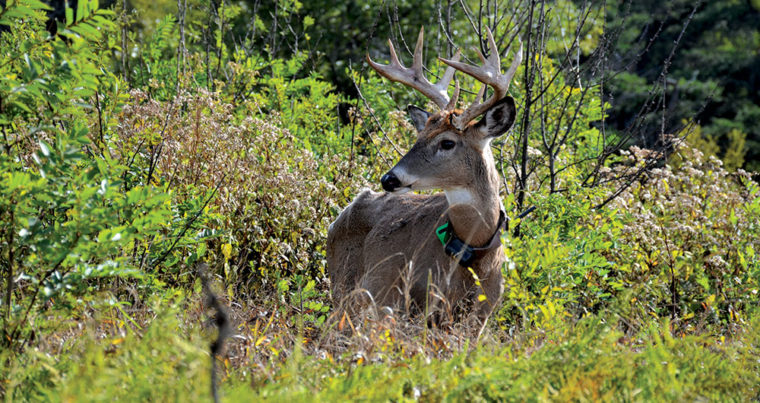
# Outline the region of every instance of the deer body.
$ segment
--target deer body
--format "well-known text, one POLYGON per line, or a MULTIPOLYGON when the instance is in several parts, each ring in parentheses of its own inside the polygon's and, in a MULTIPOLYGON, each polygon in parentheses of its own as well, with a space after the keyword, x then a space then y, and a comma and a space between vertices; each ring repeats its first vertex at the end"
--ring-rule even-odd
MULTIPOLYGON (((409 309, 413 312, 432 311, 441 303, 457 306, 463 301, 467 307, 474 307, 481 319, 487 317, 502 292, 502 278, 500 270, 504 255, 497 249, 478 260, 472 269, 480 280, 481 286, 476 288, 474 275, 446 253, 433 231, 445 222, 447 215, 453 220, 457 215, 451 212, 445 195, 439 194, 428 196, 411 194, 397 195, 365 190, 343 211, 331 228, 328 238, 328 266, 332 284, 333 297, 339 302, 355 289, 367 290, 377 304, 401 310, 409 309), (425 300, 430 290, 441 297, 425 300), (480 302, 477 296, 483 294, 487 298, 480 302)), ((464 240, 464 231, 470 232, 467 226, 460 232, 454 227, 458 236, 464 240)), ((491 223, 495 231, 498 218, 498 206, 495 205, 497 218, 491 223)))
MULTIPOLYGON (((491 140, 507 131, 515 120, 515 102, 507 96, 503 81, 510 82, 499 71, 498 52, 493 51, 484 68, 479 69, 453 60, 441 60, 450 65, 441 83, 432 86, 422 75, 421 58, 422 31, 415 49, 415 60, 411 70, 401 66, 391 45, 392 65, 386 66, 369 63, 385 77, 406 83, 427 95, 442 109, 434 114, 412 106, 408 110, 418 134, 414 146, 381 180, 385 193, 362 191, 329 228, 327 245, 328 269, 334 301, 351 303, 349 297, 355 293, 369 295, 375 304, 406 312, 441 312, 474 311, 482 325, 495 307, 503 291, 502 267, 504 255, 499 243, 501 207, 499 193, 500 183, 490 146, 491 140), (483 104, 476 103, 465 111, 455 109, 458 87, 452 102, 444 91, 454 74, 454 69, 463 71, 494 87, 494 96, 483 104), (447 253, 435 230, 448 221, 453 236, 476 248, 485 245, 467 265, 461 264, 462 254, 447 253), (416 195, 407 191, 441 189, 443 193, 416 195), (478 122, 471 120, 482 115, 478 122)), ((491 45, 495 49, 492 35, 487 31, 491 45)), ((519 56, 511 69, 512 75, 519 61, 519 56)))

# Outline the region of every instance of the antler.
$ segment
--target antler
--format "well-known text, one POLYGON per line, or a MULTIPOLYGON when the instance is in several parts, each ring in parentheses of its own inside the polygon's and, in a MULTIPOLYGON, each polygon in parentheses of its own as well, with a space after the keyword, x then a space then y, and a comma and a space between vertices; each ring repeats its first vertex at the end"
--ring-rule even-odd
MULTIPOLYGON (((522 43, 507 73, 503 75, 501 73, 499 52, 490 29, 486 27, 486 32, 491 53, 487 60, 478 49, 478 53, 483 65, 479 67, 460 62, 455 58, 450 60, 439 58, 445 64, 473 77, 482 83, 484 83, 475 100, 462 114, 455 117, 453 122, 456 127, 461 130, 472 120, 480 115, 490 108, 493 104, 505 97, 510 83, 518 67, 522 60, 522 43), (480 102, 488 85, 492 86, 494 90, 493 94, 489 99, 484 102, 480 102)), ((453 103, 457 103, 455 99, 453 103)))
MULTIPOLYGON (((423 45, 424 28, 422 28, 419 33, 414 53, 413 63, 411 68, 406 68, 399 60, 392 42, 389 40, 391 63, 387 65, 380 64, 373 62, 367 53, 366 58, 371 67, 375 69, 378 73, 392 81, 396 81, 406 85, 415 89, 430 99, 442 110, 450 110, 455 107, 458 96, 458 85, 455 91, 455 95, 452 103, 448 95, 448 87, 455 74, 455 67, 448 67, 440 80, 437 84, 432 84, 424 75, 423 70, 422 49, 423 45)), ((461 54, 458 50, 450 62, 458 62, 461 54)))

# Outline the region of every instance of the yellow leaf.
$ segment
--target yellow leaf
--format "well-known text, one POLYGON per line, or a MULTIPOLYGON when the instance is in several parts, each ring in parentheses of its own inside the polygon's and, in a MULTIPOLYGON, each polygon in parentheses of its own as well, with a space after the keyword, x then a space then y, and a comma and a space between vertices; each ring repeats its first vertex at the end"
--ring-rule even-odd
POLYGON ((257 347, 266 340, 266 336, 261 336, 256 340, 255 345, 257 347))
POLYGON ((482 294, 481 293, 478 297, 478 300, 481 301, 481 302, 486 300, 487 299, 486 295, 482 294))
POLYGON ((232 251, 232 247, 230 243, 226 243, 222 245, 221 250, 222 248, 222 253, 226 262, 230 259, 232 251))

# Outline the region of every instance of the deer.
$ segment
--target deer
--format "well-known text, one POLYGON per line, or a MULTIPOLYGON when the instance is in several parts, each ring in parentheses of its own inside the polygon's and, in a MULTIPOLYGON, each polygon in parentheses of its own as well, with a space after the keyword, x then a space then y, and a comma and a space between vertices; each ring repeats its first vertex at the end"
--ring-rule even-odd
POLYGON ((407 68, 400 61, 390 39, 390 64, 379 64, 366 55, 367 62, 379 75, 419 91, 440 109, 434 114, 411 104, 406 110, 417 133, 416 141, 408 152, 381 179, 382 193, 366 189, 360 192, 329 227, 327 242, 327 266, 333 300, 337 303, 345 302, 358 291, 377 306, 396 312, 420 313, 455 312, 447 317, 458 320, 466 315, 477 320, 478 338, 503 294, 502 266, 506 258, 501 245, 501 233, 507 223, 499 194, 501 181, 491 149, 491 141, 507 132, 514 123, 516 112, 514 99, 507 95, 509 85, 521 61, 523 49, 518 50, 507 73, 502 75, 500 56, 491 31, 485 29, 490 53, 487 58, 478 50, 482 66, 460 62, 461 50, 450 59, 437 58, 448 66, 437 84, 431 83, 423 73, 423 56, 424 29, 420 29, 411 67, 407 68), (449 86, 457 71, 466 74, 483 84, 475 100, 466 110, 456 108, 460 90, 457 79, 452 97, 448 95, 449 86), (492 95, 483 102, 488 85, 494 89, 492 95), (443 190, 432 194, 419 194, 411 191, 443 190))

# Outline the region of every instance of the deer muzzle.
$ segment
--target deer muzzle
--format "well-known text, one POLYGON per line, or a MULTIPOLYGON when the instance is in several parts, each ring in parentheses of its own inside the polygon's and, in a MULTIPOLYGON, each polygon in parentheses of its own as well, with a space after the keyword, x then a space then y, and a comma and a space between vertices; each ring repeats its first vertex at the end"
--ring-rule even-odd
POLYGON ((388 192, 393 192, 397 190, 401 187, 401 183, 398 177, 391 171, 385 174, 381 179, 381 183, 384 190, 388 192))

